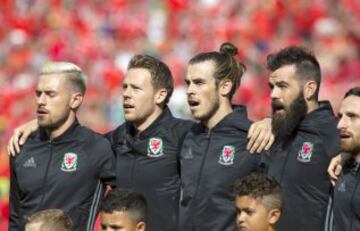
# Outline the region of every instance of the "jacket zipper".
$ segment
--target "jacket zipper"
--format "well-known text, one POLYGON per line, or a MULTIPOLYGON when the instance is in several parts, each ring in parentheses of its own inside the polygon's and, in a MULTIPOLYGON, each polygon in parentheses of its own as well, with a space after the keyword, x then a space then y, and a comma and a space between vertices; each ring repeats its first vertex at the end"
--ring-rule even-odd
POLYGON ((135 156, 131 156, 132 160, 131 165, 131 172, 130 179, 132 188, 134 188, 134 172, 136 159, 135 156))
MULTIPOLYGON (((210 129, 206 136, 207 142, 208 140, 206 150, 201 163, 200 170, 199 172, 194 195, 194 205, 193 203, 194 210, 192 211, 196 211, 196 201, 199 187, 200 183, 200 180, 202 176, 203 169, 207 155, 210 144, 211 138, 211 131, 210 129)), ((196 227, 195 222, 195 216, 193 216, 193 225, 194 229, 196 227)))
MULTIPOLYGON (((288 159, 291 154, 290 155, 289 150, 287 150, 285 156, 286 154, 284 162, 282 166, 281 173, 279 181, 279 183, 282 183, 283 178, 285 171, 286 166, 288 161, 288 159)), ((279 150, 282 151, 282 148, 279 150)), ((278 155, 281 153, 277 153, 278 155)), ((278 149, 277 151, 279 151, 278 149)))
POLYGON ((43 203, 45 195, 45 190, 46 192, 45 188, 47 179, 48 171, 49 173, 50 164, 52 159, 53 151, 52 144, 52 140, 49 140, 50 152, 50 156, 48 160, 44 176, 41 188, 42 190, 42 194, 41 199, 39 205, 39 210, 43 209, 43 203))
MULTIPOLYGON (((132 188, 134 188, 135 183, 134 182, 134 173, 136 161, 137 157, 136 159, 135 151, 132 149, 131 155, 130 155, 132 159, 131 166, 131 171, 130 180, 132 188)), ((135 141, 132 142, 134 142, 139 140, 139 138, 137 134, 135 137, 135 141)))

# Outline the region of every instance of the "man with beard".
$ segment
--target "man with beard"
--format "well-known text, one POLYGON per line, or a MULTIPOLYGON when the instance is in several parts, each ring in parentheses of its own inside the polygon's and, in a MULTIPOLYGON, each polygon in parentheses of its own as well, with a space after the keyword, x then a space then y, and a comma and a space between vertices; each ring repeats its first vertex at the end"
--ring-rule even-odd
POLYGON ((87 80, 81 69, 72 63, 61 62, 47 63, 42 67, 36 87, 36 99, 38 128, 24 145, 19 155, 10 159, 11 173, 9 230, 24 230, 25 218, 41 210, 56 208, 62 210, 68 214, 72 220, 74 230, 92 230, 98 210, 98 206, 103 192, 104 184, 113 184, 115 176, 114 165, 114 158, 110 143, 103 137, 80 125, 77 119, 77 111, 81 105, 85 93, 87 80))
POLYGON ((334 226, 336 231, 351 231, 360 230, 360 189, 359 185, 360 181, 360 175, 359 171, 360 167, 360 87, 355 87, 347 92, 341 104, 339 112, 339 119, 338 128, 340 132, 341 151, 351 154, 351 158, 344 163, 343 170, 341 175, 336 183, 333 196, 334 198, 333 212, 334 216, 334 226))
POLYGON ((197 231, 231 231, 236 230, 236 210, 233 204, 235 199, 233 185, 236 179, 254 172, 260 165, 259 155, 251 155, 246 149, 247 133, 251 123, 247 117, 246 108, 239 106, 232 106, 231 101, 232 97, 239 86, 242 75, 245 70, 245 66, 234 58, 238 49, 229 43, 223 43, 219 52, 200 53, 191 59, 188 65, 186 77, 188 103, 193 117, 201 122, 192 127, 185 137, 181 152, 181 175, 183 191, 180 207, 180 230, 197 231))
POLYGON ((270 71, 269 84, 271 91, 271 96, 273 113, 272 118, 272 126, 276 139, 276 144, 270 153, 268 174, 274 177, 281 184, 284 195, 284 209, 277 228, 281 231, 311 230, 324 230, 326 216, 331 186, 326 170, 332 156, 339 152, 339 137, 336 128, 337 121, 328 102, 319 102, 318 98, 321 76, 319 63, 313 55, 303 48, 293 46, 281 50, 277 53, 270 54, 267 59, 267 64, 270 71))

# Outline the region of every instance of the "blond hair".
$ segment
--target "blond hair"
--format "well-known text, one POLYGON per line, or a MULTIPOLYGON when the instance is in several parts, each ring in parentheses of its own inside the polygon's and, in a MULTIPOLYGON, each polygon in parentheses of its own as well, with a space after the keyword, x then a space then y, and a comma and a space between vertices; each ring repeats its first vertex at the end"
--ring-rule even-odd
POLYGON ((44 210, 37 212, 29 217, 27 220, 26 226, 37 223, 40 223, 39 231, 71 231, 72 229, 72 222, 70 218, 66 213, 59 209, 46 209, 48 210, 44 210))
POLYGON ((80 93, 85 94, 87 83, 87 77, 83 72, 80 67, 72 63, 68 62, 49 62, 45 64, 41 67, 40 74, 41 75, 60 74, 64 74, 65 77, 69 79, 71 84, 76 90, 82 92, 80 93))

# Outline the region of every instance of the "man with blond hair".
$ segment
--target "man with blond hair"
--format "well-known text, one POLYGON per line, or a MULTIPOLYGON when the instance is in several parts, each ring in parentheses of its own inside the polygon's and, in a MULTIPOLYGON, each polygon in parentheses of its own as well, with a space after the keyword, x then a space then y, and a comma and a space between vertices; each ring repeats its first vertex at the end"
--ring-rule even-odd
POLYGON ((51 208, 57 208, 67 212, 74 222, 74 230, 92 230, 98 209, 99 201, 103 192, 104 184, 111 184, 114 179, 114 156, 109 142, 103 137, 80 125, 76 116, 77 111, 81 104, 86 90, 86 78, 81 69, 72 63, 60 62, 53 62, 44 65, 40 72, 36 88, 36 107, 37 121, 39 128, 30 137, 24 145, 19 155, 10 159, 11 172, 10 215, 9 230, 24 230, 25 218, 38 211, 51 208))

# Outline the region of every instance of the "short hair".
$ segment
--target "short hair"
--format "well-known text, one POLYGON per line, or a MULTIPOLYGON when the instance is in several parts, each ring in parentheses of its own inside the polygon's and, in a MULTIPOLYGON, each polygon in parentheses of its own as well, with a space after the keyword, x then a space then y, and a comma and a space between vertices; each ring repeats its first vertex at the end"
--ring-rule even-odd
POLYGON ((249 175, 244 177, 237 180, 234 185, 234 191, 238 197, 244 196, 248 196, 254 199, 261 199, 262 203, 267 210, 275 209, 276 208, 281 210, 283 202, 281 188, 278 182, 274 179, 262 173, 253 173, 249 175))
POLYGON ((345 94, 344 99, 350 96, 355 96, 360 97, 360 87, 356 87, 349 89, 345 94))
POLYGON ((44 64, 41 69, 40 71, 40 75, 59 74, 64 74, 68 80, 70 80, 72 87, 74 87, 76 91, 79 91, 84 95, 86 91, 87 80, 87 76, 85 75, 81 69, 81 68, 74 64, 69 62, 47 62, 49 63, 44 64))
POLYGON ((165 107, 169 101, 174 89, 174 86, 172 74, 168 66, 163 62, 149 55, 141 54, 136 54, 130 61, 128 65, 128 70, 134 68, 142 68, 146 69, 150 72, 152 85, 153 85, 154 89, 158 90, 163 88, 167 90, 167 95, 164 101, 162 106, 165 107))
POLYGON ((267 67, 270 71, 274 71, 284 66, 289 65, 295 65, 295 70, 299 81, 303 83, 309 80, 313 80, 317 83, 317 87, 316 91, 314 95, 314 99, 317 100, 318 98, 321 80, 321 71, 320 66, 318 61, 312 52, 307 49, 303 47, 297 46, 289 46, 275 53, 269 54, 267 57, 267 67))
POLYGON ((198 54, 189 60, 190 65, 199 63, 207 61, 212 61, 216 64, 214 76, 216 85, 217 87, 221 81, 225 79, 230 80, 233 84, 232 88, 229 95, 229 99, 231 100, 235 92, 240 85, 241 79, 247 67, 242 63, 238 61, 234 58, 238 53, 237 49, 232 43, 226 42, 221 45, 219 51, 207 52, 198 54))
POLYGON ((48 210, 43 210, 35 213, 29 217, 27 219, 26 225, 28 225, 36 223, 41 223, 39 231, 45 231, 49 230, 56 231, 71 231, 72 229, 72 222, 69 216, 63 211, 59 209, 46 209, 48 210))
POLYGON ((134 192, 134 191, 126 189, 119 189, 117 188, 110 191, 107 196, 103 200, 101 208, 101 212, 105 213, 122 212, 128 212, 131 217, 135 223, 141 222, 141 221, 145 222, 146 218, 147 210, 146 200, 142 194, 134 192))

